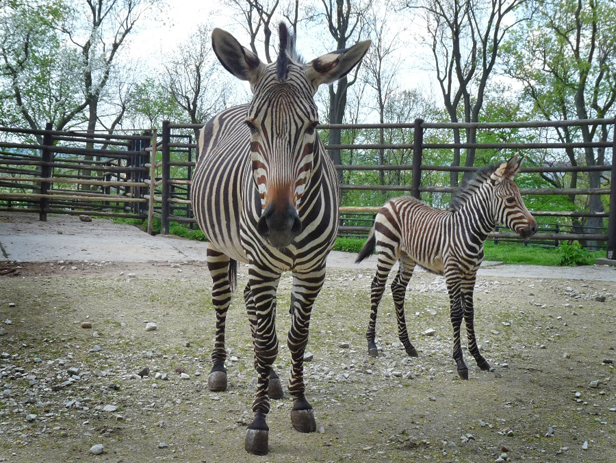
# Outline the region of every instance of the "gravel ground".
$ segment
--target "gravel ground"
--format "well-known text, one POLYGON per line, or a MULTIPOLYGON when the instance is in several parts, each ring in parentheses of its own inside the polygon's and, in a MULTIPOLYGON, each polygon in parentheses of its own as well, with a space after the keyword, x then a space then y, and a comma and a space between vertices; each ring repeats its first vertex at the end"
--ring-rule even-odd
MULTIPOLYGON (((509 266, 489 266, 478 280, 476 292, 476 326, 480 346, 495 371, 481 372, 466 353, 471 379, 460 381, 452 359, 448 301, 443 278, 419 271, 411 281, 407 302, 407 323, 420 358, 408 358, 397 338, 390 291, 383 299, 377 329, 380 358, 369 358, 365 339, 373 258, 364 266, 332 265, 326 284, 313 312, 309 350, 313 360, 306 363, 307 396, 315 408, 318 433, 299 434, 290 427, 291 398, 273 401, 268 421, 270 428, 270 453, 264 457, 249 456, 243 449, 246 426, 252 419, 251 406, 255 384, 250 334, 240 292, 236 294, 228 317, 229 391, 212 394, 207 388, 214 318, 209 297, 211 282, 202 262, 182 259, 143 262, 86 260, 54 260, 50 262, 15 262, 6 258, 0 265, 0 462, 79 461, 139 462, 146 461, 228 462, 397 461, 488 462, 495 461, 616 462, 616 390, 613 377, 616 354, 616 284, 612 270, 588 266, 586 275, 601 274, 599 279, 568 278, 568 269, 557 269, 559 279, 548 273, 512 275, 509 266)), ((290 323, 285 308, 289 303, 291 276, 285 275, 280 283, 277 325, 282 347, 275 367, 285 383, 291 362, 284 340, 290 323)), ((239 284, 245 283, 245 268, 241 268, 239 284)), ((7 247, 0 221, 0 242, 7 247)))

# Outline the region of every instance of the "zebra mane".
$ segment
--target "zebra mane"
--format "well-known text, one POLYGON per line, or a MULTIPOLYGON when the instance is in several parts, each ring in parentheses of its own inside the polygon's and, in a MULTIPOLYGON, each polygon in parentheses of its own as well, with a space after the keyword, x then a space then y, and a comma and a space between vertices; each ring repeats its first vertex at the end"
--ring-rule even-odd
POLYGON ((295 46, 295 36, 289 32, 286 25, 282 22, 279 23, 279 37, 280 41, 279 48, 279 52, 277 60, 277 76, 280 82, 286 81, 288 74, 289 64, 292 60, 303 64, 304 62, 300 55, 298 55, 295 46))
POLYGON ((465 181, 453 196, 450 203, 448 210, 455 212, 461 209, 464 204, 472 197, 479 188, 489 180, 491 175, 495 172, 499 165, 491 165, 478 170, 468 181, 465 181))

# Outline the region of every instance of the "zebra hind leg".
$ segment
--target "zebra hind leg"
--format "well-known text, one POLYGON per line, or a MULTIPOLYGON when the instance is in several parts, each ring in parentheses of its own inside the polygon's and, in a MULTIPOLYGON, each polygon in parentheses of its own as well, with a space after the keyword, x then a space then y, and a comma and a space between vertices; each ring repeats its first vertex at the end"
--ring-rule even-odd
POLYGON ((460 289, 461 283, 461 279, 458 268, 454 266, 446 274, 446 280, 450 301, 450 317, 453 329, 453 336, 454 340, 453 351, 453 358, 456 363, 458 373, 461 379, 468 380, 468 368, 464 361, 461 343, 460 333, 463 316, 462 299, 460 289))
POLYGON ((212 294, 212 300, 216 313, 216 330, 214 348, 212 355, 213 366, 208 378, 208 387, 211 391, 218 392, 227 390, 227 372, 225 366, 226 355, 225 342, 225 328, 227 311, 230 304, 232 291, 235 281, 235 275, 236 269, 235 262, 225 255, 212 247, 208 247, 207 254, 207 265, 213 281, 212 294))
POLYGON ((368 344, 368 351, 370 356, 374 357, 378 357, 378 349, 375 342, 376 334, 376 324, 378 308, 383 295, 389 273, 397 260, 384 250, 379 250, 378 255, 377 270, 375 275, 371 284, 371 307, 370 318, 366 336, 368 344))
POLYGON ((392 294, 396 312, 399 338, 405 349, 407 354, 412 357, 418 357, 418 353, 410 341, 407 329, 404 306, 406 292, 409 281, 412 276, 415 264, 410 260, 401 258, 399 261, 399 270, 391 285, 392 294))

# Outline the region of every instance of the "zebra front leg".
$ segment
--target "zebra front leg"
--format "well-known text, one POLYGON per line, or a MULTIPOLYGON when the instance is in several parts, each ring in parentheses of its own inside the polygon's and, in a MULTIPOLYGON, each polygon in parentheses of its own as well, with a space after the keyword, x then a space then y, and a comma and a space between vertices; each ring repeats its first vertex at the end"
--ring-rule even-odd
POLYGON ((213 281, 212 294, 212 301, 216 314, 216 329, 214 347, 211 358, 212 358, 213 366, 208 378, 208 387, 212 392, 225 391, 227 388, 227 372, 225 366, 226 355, 225 342, 225 328, 227 311, 230 304, 235 274, 235 269, 230 258, 224 254, 215 249, 210 245, 207 250, 207 265, 213 281))
MULTIPOLYGON (((272 368, 270 372, 268 391, 268 395, 270 399, 282 399, 284 396, 281 380, 272 368)), ((244 297, 251 328, 252 335, 254 336, 256 325, 256 317, 252 295, 250 288, 250 283, 248 283, 245 288, 244 293, 244 297)), ((275 311, 275 298, 274 301, 274 306, 273 310, 275 311)))
POLYGON ((411 261, 406 259, 400 259, 398 272, 391 285, 393 299, 396 311, 399 338, 405 348, 407 354, 412 357, 418 357, 418 353, 410 341, 408 334, 405 318, 405 311, 404 306, 405 300, 405 296, 409 280, 412 276, 415 264, 411 261))
POLYGON ((377 270, 375 275, 371 284, 371 310, 369 323, 366 335, 368 346, 368 351, 370 356, 374 357, 378 357, 378 349, 375 342, 376 332, 376 324, 378 308, 383 295, 389 273, 395 263, 396 259, 392 257, 385 251, 379 250, 377 266, 377 270))
POLYGON ((476 273, 464 279, 462 288, 461 289, 461 298, 463 306, 464 316, 468 340, 468 347, 471 354, 475 359, 478 366, 481 370, 488 371, 491 369, 490 365, 480 353, 478 348, 474 329, 474 310, 473 297, 476 275, 476 273))
POLYGON ((268 445, 269 429, 266 422, 266 417, 270 410, 268 390, 270 374, 278 352, 278 342, 275 329, 276 290, 279 280, 279 275, 272 279, 270 270, 263 270, 251 265, 249 273, 250 296, 249 317, 251 322, 253 342, 255 354, 255 366, 257 373, 257 390, 252 408, 255 415, 253 422, 248 426, 245 442, 245 450, 251 454, 263 455, 268 452, 268 445))
POLYGON ((463 317, 463 312, 460 288, 461 280, 457 267, 452 274, 446 274, 446 280, 450 301, 450 316, 453 329, 454 344, 453 347, 453 358, 456 363, 458 373, 461 379, 468 380, 468 368, 464 361, 461 346, 460 330, 463 317))
POLYGON ((291 413, 292 425, 297 431, 307 433, 316 431, 316 423, 312 407, 305 397, 305 387, 303 375, 304 356, 309 336, 309 327, 312 307, 322 287, 325 276, 325 265, 308 273, 294 273, 293 291, 291 301, 291 325, 289 330, 287 343, 291 354, 292 367, 289 390, 294 399, 294 404, 291 413))

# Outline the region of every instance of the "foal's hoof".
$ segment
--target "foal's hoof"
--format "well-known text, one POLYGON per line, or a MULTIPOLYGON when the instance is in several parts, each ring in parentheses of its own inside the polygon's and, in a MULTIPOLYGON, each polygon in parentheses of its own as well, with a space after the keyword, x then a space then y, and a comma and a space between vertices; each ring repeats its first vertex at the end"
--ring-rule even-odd
POLYGON ((491 368, 489 364, 485 359, 482 359, 476 363, 481 370, 486 371, 490 371, 491 368))
POLYGON ((209 374, 208 381, 208 386, 209 390, 213 392, 217 392, 226 391, 227 387, 227 373, 223 371, 213 371, 209 374))
POLYGON ((298 431, 304 433, 316 432, 316 423, 312 409, 304 409, 302 410, 291 410, 291 419, 293 427, 298 431))
POLYGON ((252 429, 248 428, 247 431, 245 441, 245 450, 249 453, 257 455, 264 455, 268 453, 268 437, 269 431, 262 429, 252 429))
POLYGON ((268 395, 270 399, 282 399, 284 396, 281 380, 279 378, 269 379, 268 391, 268 395))
POLYGON ((468 380, 469 377, 467 368, 462 368, 464 369, 459 369, 457 370, 459 375, 462 380, 468 380))
POLYGON ((378 357, 378 348, 376 347, 372 347, 370 348, 369 349, 369 356, 374 357, 378 357))
POLYGON ((405 348, 407 355, 411 357, 418 357, 418 353, 415 348, 411 346, 412 347, 409 347, 405 348))

